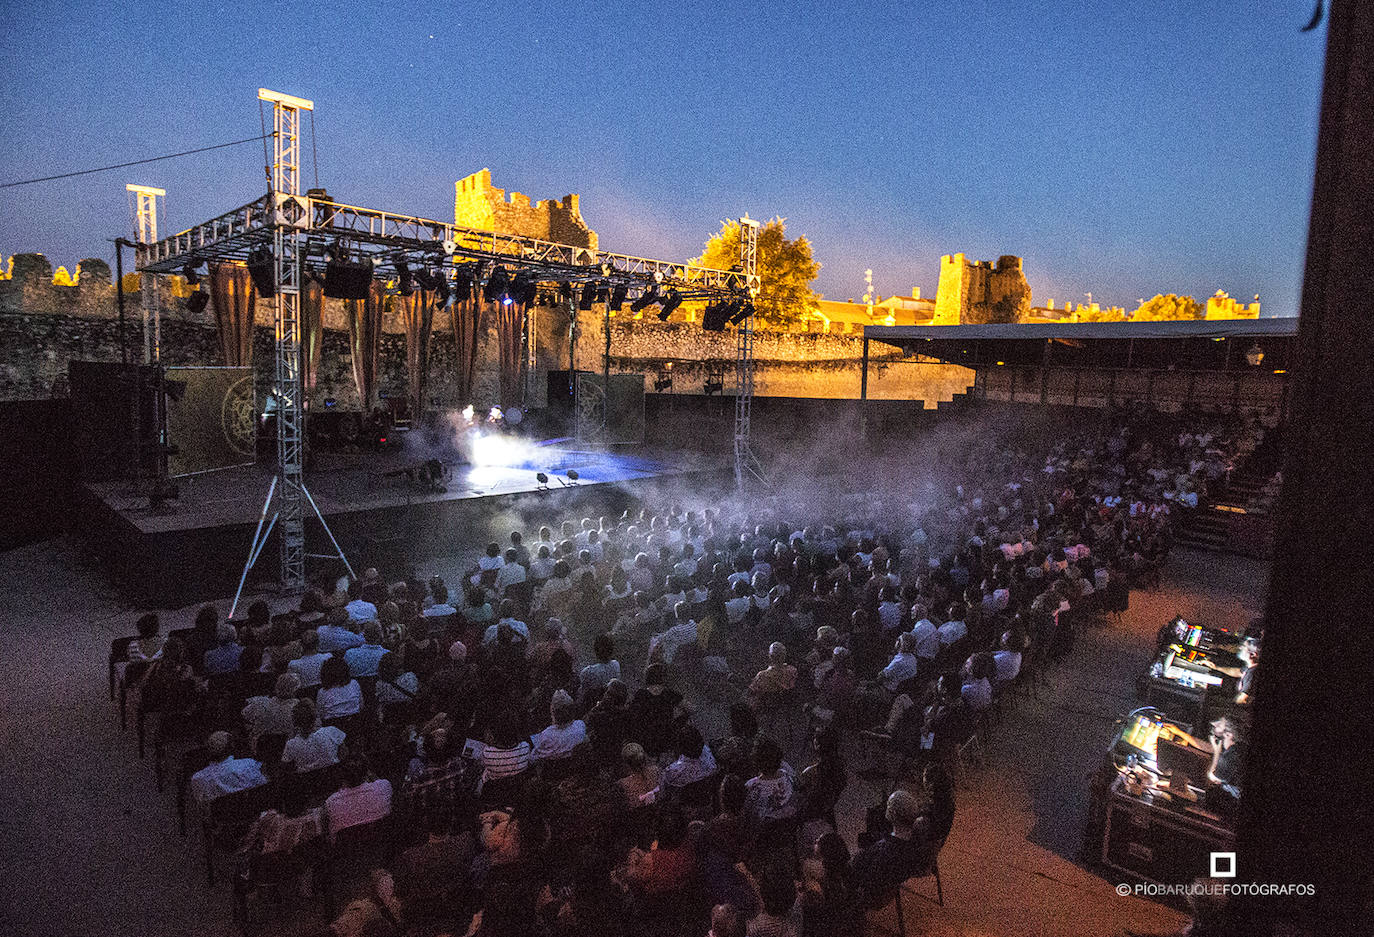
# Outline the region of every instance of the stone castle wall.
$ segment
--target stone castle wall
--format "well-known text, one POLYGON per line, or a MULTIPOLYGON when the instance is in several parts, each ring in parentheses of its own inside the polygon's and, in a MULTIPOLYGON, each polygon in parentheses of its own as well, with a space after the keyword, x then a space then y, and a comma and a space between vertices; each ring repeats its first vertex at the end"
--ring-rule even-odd
POLYGON ((994 266, 990 261, 968 261, 963 253, 942 256, 941 261, 933 325, 1004 323, 1023 321, 1030 315, 1032 294, 1023 270, 1022 258, 1012 255, 1002 255, 994 266))
POLYGON ((560 200, 543 200, 533 203, 527 195, 492 187, 490 169, 483 169, 455 182, 455 224, 464 227, 518 235, 580 247, 598 248, 597 235, 587 226, 580 213, 579 195, 567 194, 560 200))

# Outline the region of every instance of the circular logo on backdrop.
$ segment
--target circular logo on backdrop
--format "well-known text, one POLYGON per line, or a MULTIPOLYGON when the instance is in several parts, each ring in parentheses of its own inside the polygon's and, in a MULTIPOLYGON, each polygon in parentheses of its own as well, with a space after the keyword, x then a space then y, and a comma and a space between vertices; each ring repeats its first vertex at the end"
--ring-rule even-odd
POLYGON ((221 414, 221 424, 224 436, 229 446, 239 453, 246 456, 255 454, 255 414, 253 377, 247 376, 235 382, 226 389, 223 400, 221 414))

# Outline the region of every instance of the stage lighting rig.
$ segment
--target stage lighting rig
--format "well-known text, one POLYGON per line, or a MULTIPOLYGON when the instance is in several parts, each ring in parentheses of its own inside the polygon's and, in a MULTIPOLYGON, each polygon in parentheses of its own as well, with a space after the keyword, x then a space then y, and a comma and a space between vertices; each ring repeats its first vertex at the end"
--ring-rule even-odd
POLYGON ((325 296, 332 298, 358 300, 362 300, 368 297, 373 277, 373 263, 370 258, 364 257, 357 260, 349 259, 345 250, 337 244, 331 251, 329 260, 327 264, 323 290, 325 296))
POLYGON ((670 316, 681 304, 683 300, 681 294, 675 289, 670 289, 662 304, 662 308, 658 314, 659 321, 667 321, 670 316))
POLYGON ((608 301, 608 308, 612 311, 620 311, 627 297, 629 289, 628 285, 621 283, 615 285, 611 290, 608 301))
POLYGON ((752 300, 740 300, 738 303, 738 308, 729 318, 729 324, 738 326, 755 313, 754 305, 752 300))
POLYGON ((399 255, 394 259, 393 264, 398 275, 398 290, 401 295, 412 295, 416 284, 416 278, 410 269, 406 257, 399 255))
POLYGON ((188 286, 196 286, 200 281, 200 276, 196 269, 204 262, 198 258, 191 258, 183 267, 182 274, 188 286))
POLYGON ((579 310, 584 311, 592 309, 595 303, 597 295, 597 284, 593 281, 588 281, 583 285, 578 305, 579 310))
POLYGON ((631 311, 637 313, 641 312, 650 305, 652 305, 660 301, 657 291, 657 287, 655 286, 647 290, 638 298, 632 302, 630 307, 631 311))
POLYGON ((483 296, 487 302, 494 302, 503 296, 509 283, 509 276, 504 266, 496 265, 487 279, 483 288, 483 296))
POLYGON ((703 331, 723 332, 727 322, 735 309, 735 303, 731 301, 718 301, 709 304, 704 308, 702 325, 703 331))

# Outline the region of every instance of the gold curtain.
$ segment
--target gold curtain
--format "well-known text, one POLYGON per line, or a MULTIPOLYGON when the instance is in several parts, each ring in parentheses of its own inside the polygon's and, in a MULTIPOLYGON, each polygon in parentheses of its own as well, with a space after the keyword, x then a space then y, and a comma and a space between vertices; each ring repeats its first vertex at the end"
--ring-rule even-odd
POLYGON ((353 374, 363 413, 371 412, 376 386, 383 313, 386 296, 383 283, 375 280, 371 283, 368 297, 364 300, 348 300, 350 335, 350 349, 352 354, 353 374))
POLYGON ((526 313, 523 304, 513 303, 498 307, 497 330, 499 361, 500 405, 506 407, 519 403, 521 399, 522 355, 523 333, 526 313))
POLYGON ((213 263, 209 265, 209 284, 221 348, 226 366, 245 367, 252 365, 254 318, 256 294, 247 266, 231 263, 213 263))
POLYGON ((411 418, 417 425, 425 412, 430 343, 435 305, 435 291, 418 289, 411 294, 401 296, 401 313, 406 334, 407 352, 407 366, 411 414, 411 418))
POLYGON ((470 294, 455 300, 451 313, 451 323, 455 344, 457 396, 459 405, 471 404, 475 377, 475 371, 479 339, 485 324, 480 298, 470 294))
POLYGON ((303 405, 308 409, 311 396, 317 381, 322 349, 323 333, 322 319, 323 299, 322 285, 315 277, 306 276, 302 285, 300 296, 301 326, 301 370, 303 405))

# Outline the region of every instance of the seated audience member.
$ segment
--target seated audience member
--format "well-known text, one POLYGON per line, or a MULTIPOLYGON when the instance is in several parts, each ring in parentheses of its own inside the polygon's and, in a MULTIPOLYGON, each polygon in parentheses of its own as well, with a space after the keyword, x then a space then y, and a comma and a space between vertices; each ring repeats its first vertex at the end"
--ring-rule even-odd
POLYGON ((532 737, 533 749, 530 756, 532 761, 554 761, 569 757, 577 746, 588 742, 587 728, 583 720, 576 718, 577 708, 571 696, 566 690, 561 689, 554 692, 550 705, 551 724, 543 730, 532 737))
POLYGON ((427 623, 422 620, 411 620, 406 629, 406 638, 400 649, 400 665, 403 672, 410 672, 423 679, 428 679, 443 664, 446 648, 440 637, 431 634, 427 623))
POLYGON ((299 639, 303 655, 287 663, 287 670, 297 676, 303 689, 318 687, 320 683, 320 670, 324 662, 333 655, 319 651, 319 635, 315 629, 307 629, 301 633, 299 639))
POLYGON ((642 746, 635 742, 628 742, 622 747, 621 758, 627 769, 627 773, 616 782, 629 807, 634 808, 647 795, 659 787, 661 778, 660 771, 656 763, 649 759, 642 746))
POLYGON ((319 806, 311 807, 308 792, 305 788, 288 786, 283 792, 283 801, 280 808, 271 807, 259 814, 245 834, 238 853, 248 860, 250 869, 254 860, 270 855, 284 856, 319 840, 323 832, 323 808, 319 806))
POLYGON ((914 624, 910 631, 916 640, 915 651, 918 659, 930 661, 935 659, 939 652, 941 644, 941 638, 938 629, 928 617, 928 610, 924 604, 917 602, 912 605, 911 613, 914 624))
POLYGON ((629 733, 629 716, 627 710, 628 688, 621 679, 614 679, 608 683, 596 704, 587 714, 585 718, 589 738, 596 763, 603 768, 610 767, 616 764, 629 733))
POLYGON ((336 726, 320 726, 315 705, 309 700, 299 700, 293 709, 293 732, 286 740, 281 762, 293 764, 297 772, 310 772, 339 762, 339 751, 346 738, 344 732, 336 726))
POLYGON ((146 613, 139 618, 136 627, 138 634, 137 639, 128 645, 127 655, 130 662, 141 661, 149 661, 159 658, 167 638, 160 634, 160 624, 158 616, 154 613, 146 613))
POLYGON ((918 670, 918 660, 915 652, 917 641, 914 635, 909 632, 904 632, 898 637, 893 658, 879 674, 877 680, 878 684, 890 693, 896 693, 903 684, 917 676, 918 670))
POLYGON ((861 931, 862 920, 851 883, 849 850, 837 832, 829 831, 820 835, 802 866, 802 882, 797 890, 802 937, 853 937, 861 931))
POLYGON ((956 746, 966 741, 973 731, 973 726, 969 711, 963 702, 961 681, 952 674, 945 674, 938 680, 935 700, 925 711, 921 747, 937 760, 950 757, 956 746))
POLYGON ((425 815, 421 827, 425 833, 425 839, 403 851, 396 860, 397 888, 403 899, 405 909, 429 919, 435 919, 452 912, 450 906, 460 899, 467 886, 466 877, 477 846, 475 835, 469 831, 456 832, 451 818, 435 813, 425 815))
POLYGON ((504 559, 504 565, 498 569, 496 575, 495 588, 498 594, 504 594, 507 588, 526 581, 527 575, 525 567, 518 562, 518 552, 514 548, 505 550, 504 559))
POLYGON ((530 638, 528 626, 523 622, 515 618, 516 607, 513 601, 507 599, 500 602, 499 621, 487 627, 484 633, 483 644, 490 645, 496 641, 498 632, 501 625, 507 626, 512 630, 528 645, 530 638))
POLYGON ((756 700, 769 698, 778 694, 790 691, 796 687, 797 677, 797 668, 787 663, 787 653, 786 646, 780 642, 773 642, 768 649, 768 666, 756 674, 748 689, 749 694, 756 700))
POLYGON ((1022 637, 1017 633, 1009 631, 1002 634, 999 643, 999 648, 993 655, 996 667, 996 680, 998 685, 1010 684, 1019 674, 1022 663, 1022 637))
POLYGON ((934 856, 929 843, 916 835, 915 828, 919 815, 919 800, 907 790, 897 790, 888 799, 885 817, 891 829, 862 847, 853 858, 851 865, 852 881, 868 906, 876 907, 887 903, 896 889, 908 879, 928 873, 934 856))
POLYGON ((538 548, 537 555, 530 561, 528 575, 529 580, 537 587, 541 587, 553 574, 555 563, 551 555, 550 545, 542 544, 538 548))
POLYGON ((222 622, 217 626, 215 647, 205 652, 203 659, 203 672, 208 676, 232 673, 239 670, 243 647, 238 641, 237 630, 230 622, 222 622))
POLYGON ((749 920, 746 927, 746 937, 798 937, 790 915, 797 897, 796 887, 791 875, 772 866, 766 866, 759 877, 759 890, 762 906, 758 914, 749 920))
POLYGON ((219 617, 218 612, 213 605, 204 605, 196 613, 193 632, 185 639, 185 648, 187 659, 198 672, 203 674, 204 653, 217 646, 218 625, 219 617))
POLYGON ((391 782, 384 778, 368 781, 368 769, 366 763, 360 759, 351 759, 343 765, 343 787, 325 799, 324 810, 331 840, 342 830, 354 826, 370 823, 390 815, 392 792, 391 782))
POLYGON ((399 654, 389 653, 382 657, 378 665, 376 689, 376 700, 379 705, 398 704, 415 701, 420 695, 420 682, 416 673, 405 669, 399 654))
POLYGON ((206 767, 193 774, 190 780, 190 791, 195 801, 202 806, 223 795, 233 793, 266 784, 267 780, 258 761, 251 758, 234 758, 230 750, 230 738, 228 732, 216 731, 208 737, 206 744, 210 762, 206 767))
POLYGON ((682 715, 681 707, 683 699, 680 694, 666 686, 667 672, 661 664, 653 664, 646 670, 644 678, 645 684, 634 694, 628 706, 630 737, 641 744, 651 756, 656 757, 668 749, 675 737, 677 724, 682 715))
POLYGON ((363 643, 360 626, 350 622, 346 615, 336 612, 329 615, 327 622, 317 628, 319 652, 331 654, 339 653, 363 643))
POLYGON ((724 602, 728 624, 737 625, 756 608, 747 573, 744 573, 745 578, 735 581, 732 587, 732 597, 724 602))
POLYGON ((674 664, 680 651, 685 647, 699 644, 699 632, 697 622, 691 618, 689 605, 683 601, 675 604, 673 611, 675 624, 662 633, 657 635, 650 640, 648 656, 649 663, 674 664))
POLYGON ((955 814, 955 794, 953 778, 940 762, 932 762, 923 771, 922 782, 929 803, 920 813, 914 827, 915 833, 929 843, 933 856, 947 839, 952 828, 955 814))
POLYGON ((457 610, 449 601, 449 594, 447 588, 439 577, 433 577, 431 588, 433 602, 422 610, 422 617, 429 618, 437 618, 457 615, 457 610))
POLYGON ((760 738, 754 743, 753 760, 757 774, 746 782, 747 797, 746 814, 753 828, 758 829, 774 821, 790 818, 795 815, 796 805, 794 801, 796 778, 794 770, 784 761, 781 747, 772 739, 760 738))
POLYGON ((963 682, 961 688, 961 697, 971 712, 981 712, 992 705, 994 683, 997 678, 997 666, 994 656, 986 651, 969 656, 963 669, 963 682))
POLYGON ((963 607, 956 602, 950 609, 950 618, 937 629, 941 646, 944 647, 949 646, 967 637, 968 633, 967 625, 963 619, 963 607))
POLYGON ((378 665, 383 656, 390 652, 382 645, 382 626, 376 622, 368 622, 363 627, 363 643, 359 646, 347 649, 344 653, 344 659, 353 677, 373 677, 377 675, 378 665))
POLYGON ((753 747, 759 732, 758 719, 752 706, 746 701, 740 701, 731 705, 729 712, 730 735, 713 745, 713 753, 722 772, 726 774, 736 774, 742 777, 752 776, 752 759, 753 747))
POLYGON ((493 719, 480 760, 482 771, 481 783, 484 788, 492 782, 520 776, 528 769, 533 749, 529 739, 521 735, 518 726, 518 718, 512 713, 502 713, 493 719))
POLYGON ((332 657, 321 666, 321 687, 316 696, 316 703, 321 720, 327 722, 356 715, 361 711, 363 701, 361 688, 356 679, 351 676, 347 663, 340 657, 332 657))
POLYGON ((706 937, 746 937, 745 924, 744 919, 733 905, 726 903, 714 905, 711 914, 711 927, 706 937))
POLYGON ((623 874, 624 881, 635 892, 649 896, 659 896, 680 892, 691 882, 695 874, 695 853, 688 835, 689 829, 687 818, 681 810, 670 807, 660 812, 655 829, 656 837, 648 852, 635 848, 630 851, 623 874))
POLYGON ((710 749, 706 747, 701 733, 691 724, 685 724, 678 731, 676 745, 678 757, 663 770, 661 782, 662 793, 665 797, 674 792, 679 792, 683 787, 716 774, 716 765, 710 749))
POLYGON ((475 587, 469 587, 465 594, 465 605, 462 611, 463 618, 470 623, 476 625, 485 625, 495 620, 495 612, 482 589, 475 587))
POLYGON ((276 679, 273 696, 256 696, 248 699, 241 715, 251 742, 255 742, 259 736, 267 732, 285 737, 292 734, 294 726, 293 717, 300 685, 299 677, 292 673, 283 673, 276 679))
POLYGON ((593 648, 597 661, 582 668, 579 683, 582 696, 584 701, 590 696, 597 694, 612 680, 621 677, 621 669, 619 661, 614 659, 615 649, 614 640, 608 632, 596 635, 593 648))
POLYGON ((542 673, 548 670, 553 655, 560 650, 566 656, 569 667, 577 658, 577 649, 567 636, 567 631, 560 619, 551 617, 545 623, 538 638, 531 646, 529 650, 530 663, 536 672, 542 673))
POLYGON ((354 581, 349 584, 347 591, 349 600, 344 608, 350 622, 359 625, 371 621, 377 621, 377 607, 373 602, 367 601, 362 597, 363 585, 362 581, 354 581))

